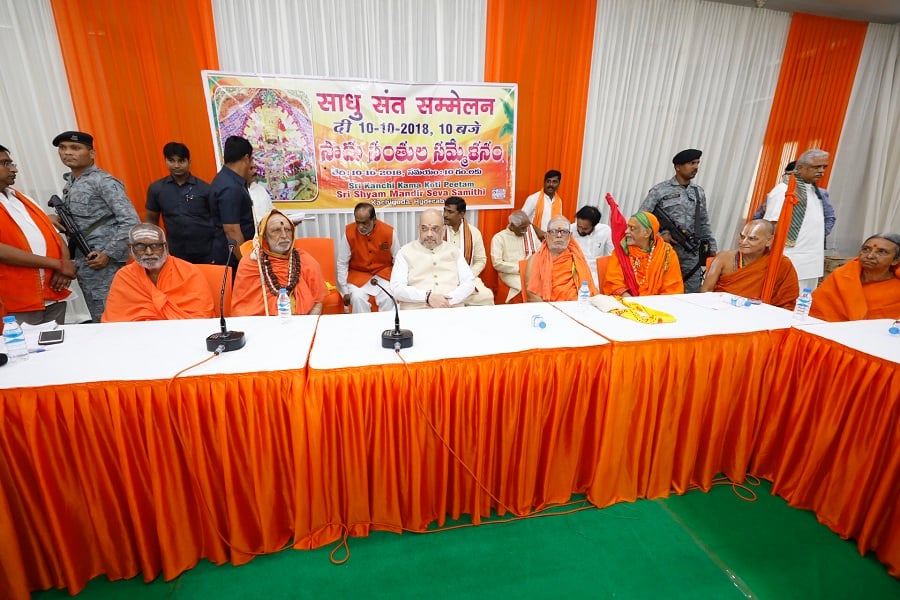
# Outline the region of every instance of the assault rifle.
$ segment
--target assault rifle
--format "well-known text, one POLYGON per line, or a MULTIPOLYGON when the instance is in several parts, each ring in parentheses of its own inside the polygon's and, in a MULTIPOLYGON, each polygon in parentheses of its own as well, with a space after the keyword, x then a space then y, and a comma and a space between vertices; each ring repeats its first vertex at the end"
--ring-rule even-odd
POLYGON ((74 252, 75 248, 79 248, 86 257, 91 254, 93 250, 77 225, 69 209, 57 195, 53 195, 48 201, 48 205, 56 211, 69 239, 69 245, 70 255, 74 258, 75 254, 74 252))
POLYGON ((652 211, 659 221, 660 225, 660 230, 669 232, 674 242, 692 254, 696 254, 700 248, 700 243, 691 231, 685 228, 681 227, 672 220, 662 207, 658 206, 652 211))

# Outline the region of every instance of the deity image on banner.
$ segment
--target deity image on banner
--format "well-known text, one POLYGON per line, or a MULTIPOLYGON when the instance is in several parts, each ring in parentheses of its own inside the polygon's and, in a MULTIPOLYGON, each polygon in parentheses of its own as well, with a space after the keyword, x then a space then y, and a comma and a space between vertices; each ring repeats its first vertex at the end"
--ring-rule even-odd
POLYGON ((312 119, 309 100, 305 92, 294 90, 222 86, 216 90, 212 101, 218 109, 218 132, 221 143, 231 135, 239 135, 249 140, 253 147, 258 180, 268 188, 275 202, 298 202, 315 200, 319 192, 312 119))

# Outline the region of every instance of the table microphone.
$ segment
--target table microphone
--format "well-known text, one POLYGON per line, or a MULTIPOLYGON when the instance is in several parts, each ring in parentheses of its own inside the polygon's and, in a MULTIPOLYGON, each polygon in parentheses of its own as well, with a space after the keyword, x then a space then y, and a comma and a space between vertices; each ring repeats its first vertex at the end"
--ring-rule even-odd
POLYGON ((369 281, 386 293, 391 299, 395 308, 395 326, 393 330, 385 330, 382 334, 382 348, 392 348, 396 350, 412 347, 413 343, 413 334, 410 330, 400 329, 399 311, 397 302, 393 295, 384 288, 375 277, 369 281))
POLYGON ((229 249, 228 259, 225 262, 225 268, 220 293, 220 325, 221 331, 210 335, 206 340, 206 345, 209 352, 216 352, 221 345, 223 352, 237 350, 243 347, 246 342, 244 332, 234 331, 227 331, 226 322, 224 315, 224 307, 225 287, 227 283, 227 275, 234 249, 237 244, 236 240, 228 238, 227 242, 229 249))

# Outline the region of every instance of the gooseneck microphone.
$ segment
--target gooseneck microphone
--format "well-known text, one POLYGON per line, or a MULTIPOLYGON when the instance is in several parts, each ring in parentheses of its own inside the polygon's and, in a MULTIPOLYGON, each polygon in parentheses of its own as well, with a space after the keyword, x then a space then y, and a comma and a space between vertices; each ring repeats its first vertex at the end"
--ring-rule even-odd
POLYGON ((413 343, 413 334, 410 330, 400 329, 399 311, 397 302, 393 295, 385 288, 381 285, 377 278, 372 278, 370 282, 385 292, 392 301, 395 308, 395 326, 393 330, 385 330, 382 334, 382 348, 391 348, 397 350, 412 347, 413 343))
POLYGON ((228 238, 227 242, 229 249, 229 253, 225 265, 220 293, 220 332, 214 333, 207 337, 206 342, 208 351, 217 353, 237 350, 243 347, 246 342, 244 332, 234 331, 228 331, 224 314, 224 302, 227 279, 228 269, 231 269, 230 262, 234 249, 237 244, 236 240, 228 238))

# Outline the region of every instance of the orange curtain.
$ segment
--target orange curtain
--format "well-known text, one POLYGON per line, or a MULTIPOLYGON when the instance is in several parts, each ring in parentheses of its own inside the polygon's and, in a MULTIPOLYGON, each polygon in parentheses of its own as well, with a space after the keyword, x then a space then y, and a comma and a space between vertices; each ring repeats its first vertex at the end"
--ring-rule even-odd
POLYGON ((200 74, 200 70, 219 68, 210 0, 160 0, 152 2, 122 2, 118 0, 51 0, 55 20, 79 129, 94 134, 98 165, 124 182, 127 194, 142 215, 148 184, 166 174, 161 147, 169 141, 181 141, 191 148, 194 174, 208 180, 215 174, 215 162, 200 74))
MULTIPOLYGON (((557 0, 488 0, 485 67, 485 81, 518 83, 518 101, 516 157, 516 208, 521 208, 526 196, 542 188, 544 172, 557 168, 563 175, 559 194, 564 200, 563 212, 568 218, 573 219, 577 203, 585 119, 591 64, 596 6, 596 0, 570 3, 562 11, 557 0)), ((479 226, 488 247, 494 234, 506 227, 509 210, 490 210, 479 214, 479 226)), ((496 289, 497 276, 489 261, 481 277, 489 287, 496 289)))
MULTIPOLYGON (((820 148, 834 154, 837 147, 860 56, 866 35, 867 23, 799 14, 794 14, 792 19, 756 177, 748 218, 764 200, 767 193, 776 183, 785 165, 807 149, 820 148)), ((828 171, 819 185, 827 187, 828 171)))

